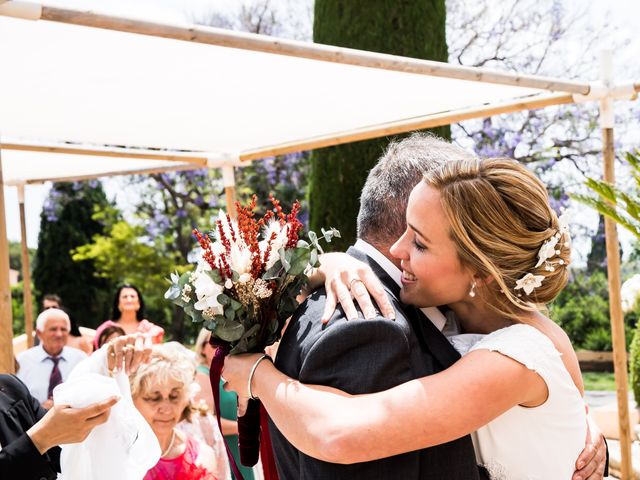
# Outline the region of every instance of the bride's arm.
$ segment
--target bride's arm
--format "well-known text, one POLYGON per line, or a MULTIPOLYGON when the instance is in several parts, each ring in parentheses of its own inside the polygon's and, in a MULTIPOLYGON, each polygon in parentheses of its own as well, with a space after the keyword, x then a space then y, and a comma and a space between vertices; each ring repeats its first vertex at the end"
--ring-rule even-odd
MULTIPOLYGON (((293 445, 307 455, 333 463, 353 463, 374 460, 448 442, 476 430, 512 407, 546 395, 546 384, 539 376, 521 364, 494 352, 479 350, 467 355, 446 371, 406 383, 379 393, 353 396, 330 387, 302 384, 279 372, 270 362, 262 361, 256 370, 252 384, 252 393, 260 398, 277 427, 293 445)), ((258 356, 253 355, 240 358, 231 355, 225 362, 224 379, 246 399, 248 372, 258 356)))

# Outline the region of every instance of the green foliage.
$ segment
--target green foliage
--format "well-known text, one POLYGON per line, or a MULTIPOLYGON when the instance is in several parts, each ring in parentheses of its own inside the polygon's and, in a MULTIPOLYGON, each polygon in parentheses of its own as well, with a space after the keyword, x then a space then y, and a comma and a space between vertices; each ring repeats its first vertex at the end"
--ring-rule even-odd
POLYGON ((587 178, 586 185, 597 196, 583 195, 572 195, 572 197, 596 210, 601 214, 610 218, 631 232, 636 238, 640 240, 640 197, 638 194, 640 191, 640 150, 636 150, 634 153, 630 152, 626 153, 625 157, 632 171, 632 175, 635 181, 634 192, 626 192, 615 186, 604 181, 591 178, 587 178))
MULTIPOLYGON (((394 0, 354 0, 347 2, 340 0, 315 0, 313 41, 319 43, 446 62, 448 58, 445 30, 446 9, 444 0, 415 0, 399 2, 394 0)), ((389 137, 316 150, 312 153, 309 192, 310 229, 318 231, 322 226, 332 226, 341 231, 342 239, 332 243, 332 249, 343 250, 354 242, 356 235, 356 218, 359 207, 359 194, 369 171, 375 164, 389 142, 389 137)), ((450 138, 449 126, 432 130, 435 134, 445 138, 450 138)))
MULTIPOLYGON (((581 349, 603 351, 612 351, 609 309, 609 298, 607 278, 603 272, 595 272, 590 276, 584 273, 576 274, 550 307, 550 317, 565 330, 576 349, 581 349)), ((632 314, 625 317, 625 325, 627 344, 630 340, 634 316, 632 314)))
MULTIPOLYGON (((19 283, 11 287, 12 319, 13 317, 13 331, 15 336, 25 333, 24 305, 23 286, 23 282, 19 282, 19 283)), ((32 310, 34 313, 38 311, 33 300, 32 310)))
POLYGON ((636 326, 636 327, 631 344, 630 351, 630 378, 631 388, 633 392, 636 403, 640 405, 640 321, 636 326))
MULTIPOLYGON (((22 248, 20 242, 9 241, 9 254, 10 268, 19 271, 19 279, 22 279, 22 248)), ((29 263, 32 269, 33 267, 33 261, 36 250, 32 248, 28 248, 29 263)))
POLYGON ((65 305, 72 310, 82 325, 95 327, 108 317, 112 292, 112 283, 107 279, 94 276, 94 262, 74 262, 71 257, 71 251, 81 245, 88 243, 94 235, 103 234, 103 225, 93 217, 95 209, 105 209, 109 204, 100 182, 55 183, 52 187, 42 210, 37 254, 34 263, 33 280, 37 293, 38 304, 45 293, 54 293, 59 294, 65 305))
MULTIPOLYGON (((170 327, 168 320, 171 314, 169 307, 162 297, 166 286, 166 277, 168 272, 174 269, 180 262, 180 258, 177 252, 166 252, 145 241, 144 229, 140 226, 133 226, 123 220, 118 220, 113 225, 109 226, 104 234, 94 235, 92 242, 78 247, 73 252, 72 259, 77 262, 92 262, 96 270, 96 276, 107 279, 113 284, 130 283, 136 285, 144 295, 146 314, 148 318, 164 327, 170 327)), ((93 218, 100 218, 105 216, 105 212, 98 212, 93 218)))

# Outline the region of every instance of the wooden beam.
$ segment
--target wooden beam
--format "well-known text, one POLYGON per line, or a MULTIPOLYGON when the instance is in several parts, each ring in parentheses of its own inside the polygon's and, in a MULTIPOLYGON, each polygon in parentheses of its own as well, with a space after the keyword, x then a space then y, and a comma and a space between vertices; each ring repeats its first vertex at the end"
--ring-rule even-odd
MULTIPOLYGON (((202 168, 206 168, 206 162, 203 166, 193 164, 170 166, 172 167, 163 167, 132 170, 116 171, 93 174, 58 177, 41 177, 27 180, 23 182, 28 185, 41 184, 49 181, 56 182, 64 182, 90 180, 95 178, 110 177, 124 175, 142 175, 167 172, 172 171, 177 171, 192 170, 202 168)), ((8 181, 7 185, 11 185, 13 183, 8 181)))
POLYGON ((432 61, 311 43, 238 32, 222 29, 193 25, 188 26, 165 24, 96 13, 92 11, 83 11, 42 5, 41 19, 51 21, 146 35, 212 45, 350 65, 457 79, 581 94, 587 94, 590 89, 590 84, 547 77, 519 74, 479 68, 467 67, 432 61))
POLYGON ((32 347, 34 342, 33 333, 33 324, 34 326, 32 295, 30 271, 30 264, 28 252, 25 210, 25 198, 24 185, 18 186, 19 210, 20 217, 21 237, 22 269, 23 289, 23 305, 25 328, 25 332, 27 339, 27 348, 32 347))
POLYGON ((9 256, 5 212, 4 191, 2 179, 2 159, 0 150, 0 373, 14 373, 15 365, 13 351, 13 328, 12 311, 11 292, 9 278, 9 256))
POLYGON ((526 110, 531 110, 548 106, 573 103, 573 95, 561 93, 540 95, 514 100, 507 101, 492 105, 484 105, 419 117, 404 119, 393 122, 365 127, 349 131, 343 132, 261 148, 241 153, 240 160, 244 162, 279 155, 365 140, 385 136, 391 136, 410 131, 419 130, 460 122, 466 120, 526 110))
MULTIPOLYGON (((616 225, 615 221, 605 216, 605 231, 611 326, 615 380, 618 406, 622 480, 632 480, 634 475, 632 467, 628 388, 627 359, 624 324, 621 301, 620 252, 616 225)), ((613 128, 602 128, 604 167, 604 180, 615 185, 615 161, 613 128)))
POLYGON ((28 151, 34 152, 64 154, 83 155, 116 158, 123 158, 147 160, 160 160, 187 163, 192 163, 201 166, 206 165, 207 157, 205 156, 194 155, 193 152, 185 153, 168 153, 161 150, 157 151, 126 148, 106 148, 97 146, 92 148, 85 145, 81 146, 42 145, 11 143, 1 143, 0 148, 5 150, 28 151))

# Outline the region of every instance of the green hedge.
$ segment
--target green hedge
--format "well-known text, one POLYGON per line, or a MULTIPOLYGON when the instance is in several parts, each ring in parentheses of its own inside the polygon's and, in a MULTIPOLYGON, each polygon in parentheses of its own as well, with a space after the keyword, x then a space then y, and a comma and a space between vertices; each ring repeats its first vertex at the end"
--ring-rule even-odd
POLYGON ((631 387, 637 404, 640 405, 640 322, 636 327, 630 349, 630 377, 631 387))

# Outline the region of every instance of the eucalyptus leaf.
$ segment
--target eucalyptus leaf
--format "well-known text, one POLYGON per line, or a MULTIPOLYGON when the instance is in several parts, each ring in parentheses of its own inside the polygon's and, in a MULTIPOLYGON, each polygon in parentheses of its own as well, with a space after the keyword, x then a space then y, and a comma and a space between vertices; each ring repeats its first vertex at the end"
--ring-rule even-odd
POLYGON ((232 321, 228 321, 223 324, 218 324, 216 328, 213 332, 217 337, 225 341, 230 342, 235 342, 241 338, 245 331, 245 327, 240 323, 232 321))
POLYGON ((231 300, 230 297, 223 293, 219 294, 217 297, 218 304, 219 303, 224 306, 229 305, 231 300))

